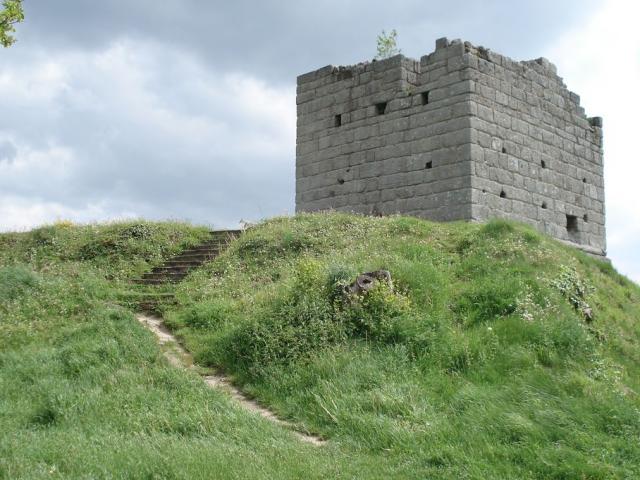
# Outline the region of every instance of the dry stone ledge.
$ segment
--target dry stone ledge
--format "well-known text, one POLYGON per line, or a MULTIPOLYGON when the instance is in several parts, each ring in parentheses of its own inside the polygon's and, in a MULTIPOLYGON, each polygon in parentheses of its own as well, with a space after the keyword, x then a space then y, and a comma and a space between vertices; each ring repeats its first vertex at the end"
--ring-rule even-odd
POLYGON ((348 286, 345 287, 345 293, 352 295, 355 295, 365 293, 373 288, 374 286, 380 282, 384 282, 388 284, 391 289, 393 286, 390 272, 386 270, 376 270, 378 271, 369 272, 358 275, 355 281, 348 286))

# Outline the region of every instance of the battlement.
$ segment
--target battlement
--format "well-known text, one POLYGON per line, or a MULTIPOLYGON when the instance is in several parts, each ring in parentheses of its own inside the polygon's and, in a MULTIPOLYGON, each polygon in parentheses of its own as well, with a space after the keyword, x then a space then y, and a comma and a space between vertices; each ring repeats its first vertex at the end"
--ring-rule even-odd
POLYGON ((606 254, 602 146, 602 118, 586 116, 578 95, 568 90, 554 65, 544 58, 519 62, 464 41, 437 39, 435 51, 416 60, 399 55, 383 60, 338 67, 328 66, 297 77, 297 111, 296 207, 297 211, 338 210, 372 214, 402 213, 440 221, 459 220, 482 221, 492 217, 517 219, 593 253, 606 254))

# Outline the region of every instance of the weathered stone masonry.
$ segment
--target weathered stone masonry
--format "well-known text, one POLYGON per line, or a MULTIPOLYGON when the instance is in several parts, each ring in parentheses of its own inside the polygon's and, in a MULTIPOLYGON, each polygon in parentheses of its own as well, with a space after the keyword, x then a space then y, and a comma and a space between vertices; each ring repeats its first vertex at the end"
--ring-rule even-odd
POLYGON ((371 214, 402 213, 440 221, 457 220, 483 221, 494 216, 524 221, 553 236, 600 255, 606 254, 602 148, 602 119, 586 117, 576 94, 568 91, 553 65, 545 59, 519 62, 459 40, 438 39, 435 51, 417 61, 400 55, 385 60, 346 67, 325 67, 298 77, 297 111, 296 211, 340 210, 371 214))

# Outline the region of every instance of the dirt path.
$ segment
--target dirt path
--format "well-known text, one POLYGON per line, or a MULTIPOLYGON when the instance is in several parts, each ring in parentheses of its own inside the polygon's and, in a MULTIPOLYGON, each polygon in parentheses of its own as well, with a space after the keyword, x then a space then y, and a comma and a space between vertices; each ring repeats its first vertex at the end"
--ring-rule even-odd
MULTIPOLYGON (((249 411, 254 412, 271 421, 288 428, 302 441, 318 446, 325 444, 325 440, 296 430, 294 425, 277 417, 273 412, 262 406, 254 400, 249 398, 241 391, 232 384, 227 376, 220 374, 213 375, 203 375, 202 378, 209 387, 222 390, 228 393, 232 398, 249 411)), ((164 325, 161 318, 146 314, 137 314, 136 319, 155 334, 169 363, 178 368, 191 369, 195 368, 192 357, 180 344, 177 340, 164 325)))

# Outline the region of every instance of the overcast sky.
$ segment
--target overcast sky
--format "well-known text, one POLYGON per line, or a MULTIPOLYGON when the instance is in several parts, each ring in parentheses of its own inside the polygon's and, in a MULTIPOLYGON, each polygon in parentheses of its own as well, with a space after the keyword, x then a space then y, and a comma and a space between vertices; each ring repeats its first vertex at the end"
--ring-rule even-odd
POLYGON ((418 0, 263 1, 147 0, 25 0, 26 22, 18 27, 18 42, 12 48, 0 50, 0 230, 23 229, 62 218, 81 222, 135 217, 184 219, 220 227, 294 211, 295 123, 295 76, 328 64, 351 64, 373 58, 376 35, 383 29, 397 29, 403 54, 417 58, 433 51, 436 37, 461 38, 520 60, 545 56, 557 65, 569 88, 579 94, 589 116, 604 116, 608 251, 616 268, 640 282, 640 162, 636 138, 640 76, 640 11, 633 0, 440 1, 418 0))

